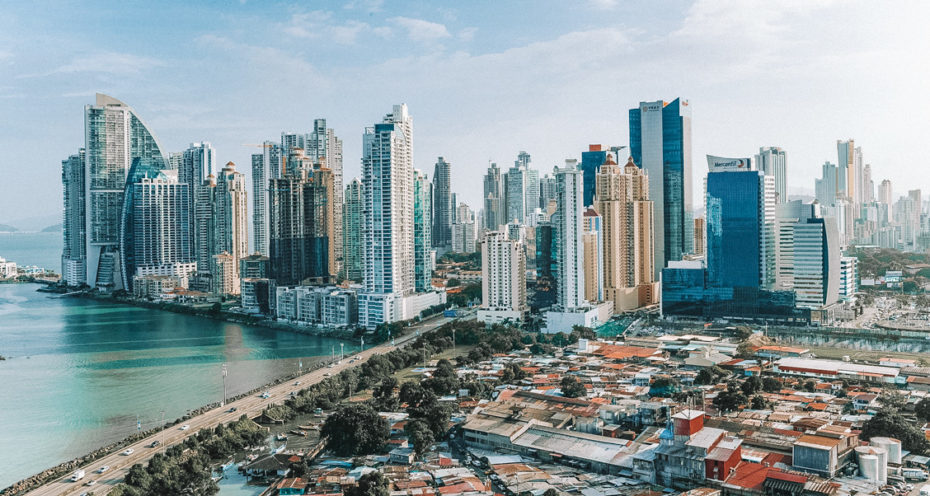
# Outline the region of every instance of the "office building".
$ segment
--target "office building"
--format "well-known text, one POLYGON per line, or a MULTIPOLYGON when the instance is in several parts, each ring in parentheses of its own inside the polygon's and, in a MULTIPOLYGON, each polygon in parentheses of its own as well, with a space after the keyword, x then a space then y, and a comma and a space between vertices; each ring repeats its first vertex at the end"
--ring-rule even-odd
POLYGON ((602 218, 604 233, 603 263, 605 299, 612 302, 615 312, 625 311, 656 303, 658 296, 658 289, 654 277, 654 235, 653 202, 648 198, 650 179, 646 171, 637 167, 631 158, 622 170, 612 157, 608 157, 596 177, 595 208, 602 218))
POLYGON ((776 203, 783 203, 788 200, 786 182, 786 156, 785 151, 778 147, 760 147, 759 153, 755 155, 755 159, 757 170, 762 171, 765 175, 774 177, 775 181, 775 186, 776 203))
POLYGON ((206 142, 191 143, 189 147, 180 154, 179 166, 177 170, 179 182, 190 186, 190 202, 189 209, 190 215, 192 251, 198 260, 198 271, 209 272, 209 258, 216 253, 210 246, 213 242, 212 224, 212 191, 208 193, 201 193, 202 188, 210 188, 212 179, 217 171, 216 166, 216 153, 210 143, 206 142), (201 253, 205 258, 207 263, 203 263, 201 253), (197 214, 205 212, 209 213, 205 216, 197 214))
POLYGON ((78 152, 62 162, 63 207, 61 272, 62 282, 69 286, 77 287, 83 285, 86 279, 86 241, 85 232, 86 222, 85 173, 84 169, 85 153, 82 147, 78 152))
POLYGON ((478 313, 478 320, 488 324, 501 323, 508 320, 515 322, 523 320, 527 311, 526 272, 526 259, 523 241, 511 239, 505 231, 489 231, 484 234, 481 243, 482 269, 482 303, 478 313))
POLYGON ((131 166, 143 170, 169 170, 169 162, 156 138, 131 107, 107 95, 97 94, 95 104, 85 106, 85 256, 85 283, 92 287, 107 290, 124 289, 124 271, 121 266, 120 237, 122 212, 129 207, 124 201, 131 166))
POLYGON ((431 203, 433 196, 433 183, 430 183, 428 177, 419 170, 414 170, 414 213, 413 217, 414 227, 414 262, 415 280, 414 284, 416 292, 426 292, 432 289, 431 277, 432 278, 433 263, 431 234, 432 228, 435 224, 432 220, 433 209, 431 203))
POLYGON ((540 193, 539 206, 545 214, 551 207, 554 208, 555 203, 557 196, 557 188, 555 176, 555 171, 558 167, 553 167, 553 174, 545 174, 539 181, 539 189, 540 193))
POLYGON ((269 180, 281 178, 283 174, 283 166, 286 155, 280 144, 270 141, 266 141, 261 145, 262 153, 252 155, 253 213, 253 250, 267 256, 270 252, 270 244, 268 220, 269 215, 268 196, 269 180))
POLYGON ((853 300, 858 290, 858 259, 855 257, 840 257, 839 284, 839 290, 838 295, 841 300, 853 300))
POLYGON ((432 190, 433 199, 432 204, 432 246, 439 247, 448 247, 451 243, 451 231, 454 220, 454 211, 455 205, 451 188, 451 164, 445 161, 443 157, 438 157, 434 167, 432 190))
POLYGON ((815 197, 821 205, 830 207, 834 206, 838 195, 839 183, 837 166, 829 162, 825 162, 822 166, 822 172, 821 179, 815 180, 815 197))
POLYGON ((777 289, 796 292, 797 306, 802 308, 817 309, 834 304, 838 301, 841 281, 841 261, 839 235, 835 219, 823 216, 822 209, 818 202, 806 203, 796 200, 778 206, 778 242, 776 259, 777 289))
POLYGON ((775 203, 774 178, 756 170, 731 170, 726 168, 712 169, 708 174, 706 183, 707 257, 708 277, 715 286, 772 289, 775 282, 775 203))
POLYGON ((501 173, 496 163, 491 163, 488 168, 484 178, 484 186, 483 190, 484 196, 484 229, 491 231, 498 230, 501 225, 508 224, 503 209, 503 197, 501 173))
POLYGON ((877 199, 879 203, 881 215, 880 216, 880 226, 882 226, 893 221, 893 195, 892 184, 890 180, 884 179, 879 185, 877 199))
POLYGON ((362 183, 359 178, 354 178, 346 187, 344 199, 343 220, 343 249, 344 259, 343 263, 344 277, 349 280, 359 282, 363 281, 363 259, 364 255, 363 244, 363 230, 362 213, 364 196, 362 183))
POLYGON ((193 200, 192 222, 191 222, 194 258, 197 265, 197 270, 200 275, 208 277, 212 270, 212 256, 219 252, 214 249, 216 220, 215 215, 216 201, 215 203, 216 184, 215 177, 211 174, 206 177, 196 192, 197 197, 193 200))
POLYGON ((837 196, 842 196, 848 199, 851 204, 856 205, 864 203, 863 198, 865 197, 863 181, 863 168, 861 148, 855 147, 855 141, 850 139, 845 141, 837 140, 838 162, 838 179, 837 196))
POLYGON ((691 181, 691 109, 687 100, 676 99, 671 102, 657 101, 640 103, 639 107, 629 110, 630 136, 630 149, 633 161, 653 178, 649 183, 649 197, 654 207, 654 257, 656 278, 669 261, 681 260, 683 255, 693 251, 693 223, 691 181))
POLYGON ((695 240, 694 243, 694 254, 698 256, 705 256, 705 220, 702 216, 694 219, 694 236, 695 240))

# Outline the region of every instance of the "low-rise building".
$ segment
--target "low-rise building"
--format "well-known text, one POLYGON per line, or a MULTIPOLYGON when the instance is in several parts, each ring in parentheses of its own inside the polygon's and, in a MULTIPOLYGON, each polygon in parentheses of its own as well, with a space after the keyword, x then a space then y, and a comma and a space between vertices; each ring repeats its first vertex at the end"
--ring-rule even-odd
POLYGON ((358 321, 358 307, 356 291, 334 286, 298 286, 296 287, 277 287, 276 292, 276 319, 307 325, 317 325, 337 327, 343 327, 354 326, 358 321))

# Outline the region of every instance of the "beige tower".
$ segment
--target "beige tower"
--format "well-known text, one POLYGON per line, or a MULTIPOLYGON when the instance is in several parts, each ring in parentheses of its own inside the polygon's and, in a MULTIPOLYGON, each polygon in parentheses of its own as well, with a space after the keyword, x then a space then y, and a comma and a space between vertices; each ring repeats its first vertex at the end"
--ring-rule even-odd
POLYGON ((613 301, 615 312, 621 312, 656 303, 658 296, 658 286, 654 278, 654 237, 653 202, 649 200, 649 179, 647 174, 633 163, 631 158, 622 170, 609 155, 596 177, 595 208, 602 218, 603 228, 603 247, 604 297, 606 301, 613 301))

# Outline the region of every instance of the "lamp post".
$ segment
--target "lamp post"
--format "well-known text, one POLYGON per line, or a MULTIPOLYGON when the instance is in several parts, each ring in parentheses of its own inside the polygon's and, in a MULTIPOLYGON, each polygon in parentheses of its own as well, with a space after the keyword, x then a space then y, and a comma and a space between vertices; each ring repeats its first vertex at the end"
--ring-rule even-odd
POLYGON ((340 343, 341 350, 340 359, 340 363, 344 358, 344 343, 340 343))
POLYGON ((228 374, 227 365, 224 363, 222 366, 223 390, 223 400, 220 406, 225 406, 226 402, 227 394, 227 378, 228 374))

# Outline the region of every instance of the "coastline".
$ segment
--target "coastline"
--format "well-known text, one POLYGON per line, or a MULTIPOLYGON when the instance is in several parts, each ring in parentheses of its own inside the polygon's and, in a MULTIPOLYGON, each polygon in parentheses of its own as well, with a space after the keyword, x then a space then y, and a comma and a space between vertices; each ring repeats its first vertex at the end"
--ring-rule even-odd
MULTIPOLYGON (((68 295, 68 296, 95 300, 104 302, 117 303, 144 308, 200 317, 231 323, 313 336, 319 336, 346 341, 357 342, 359 337, 356 333, 356 329, 332 328, 299 325, 291 323, 279 322, 265 317, 261 317, 221 310, 217 312, 209 308, 202 308, 171 302, 155 302, 126 297, 117 297, 112 295, 86 292, 68 295)), ((69 290, 58 285, 39 280, 23 281, 21 283, 35 283, 41 286, 36 291, 64 296, 69 290)), ((374 345, 379 343, 369 342, 366 338, 366 343, 374 345)))
MULTIPOLYGON (((154 434, 167 430, 205 412, 221 406, 221 402, 213 402, 191 410, 189 414, 184 415, 159 427, 130 435, 112 444, 95 449, 84 455, 59 464, 32 475, 14 483, 7 487, 0 490, 0 496, 19 496, 27 493, 49 482, 63 477, 77 468, 117 452, 125 447, 154 434)), ((271 387, 284 383, 309 372, 323 368, 328 357, 318 357, 301 372, 291 373, 281 376, 270 382, 243 393, 228 398, 227 403, 232 402, 251 395, 255 395, 271 387)), ((346 356, 353 356, 358 352, 346 353, 346 356)))

